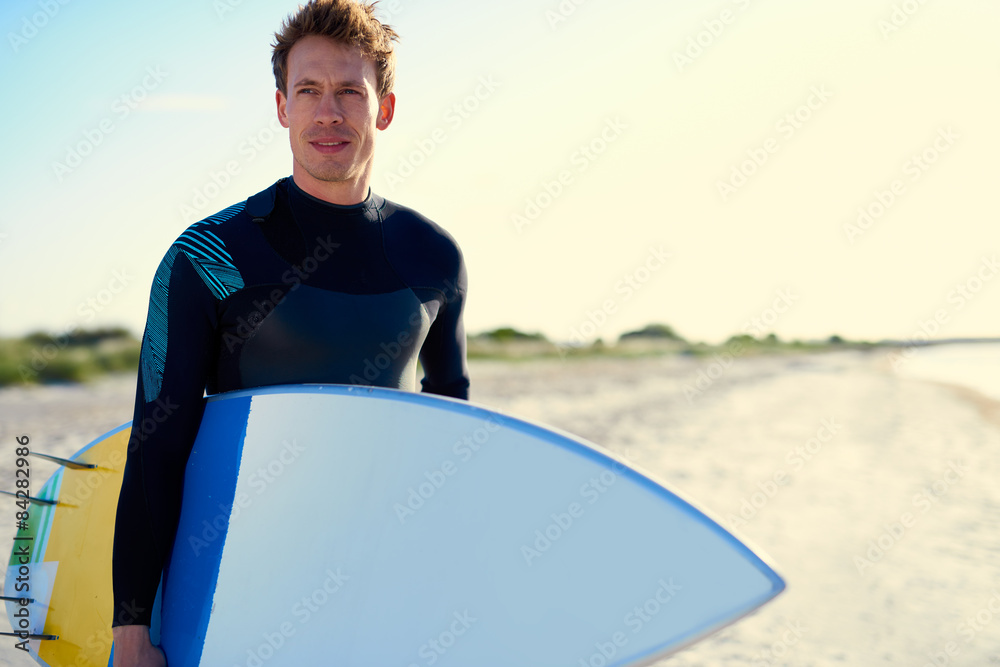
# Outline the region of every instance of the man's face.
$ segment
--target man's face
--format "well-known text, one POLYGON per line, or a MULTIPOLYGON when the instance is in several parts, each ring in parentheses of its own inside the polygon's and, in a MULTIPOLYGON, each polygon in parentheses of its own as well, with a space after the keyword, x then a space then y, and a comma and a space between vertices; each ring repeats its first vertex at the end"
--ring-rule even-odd
POLYGON ((394 94, 378 100, 376 67, 373 61, 363 58, 359 50, 322 36, 310 35, 297 42, 289 52, 287 64, 287 97, 279 90, 276 95, 278 116, 282 125, 290 130, 290 142, 294 160, 293 176, 297 185, 314 196, 339 199, 350 198, 357 201, 339 201, 335 203, 356 203, 365 197, 371 174, 377 129, 386 129, 393 118, 394 94))

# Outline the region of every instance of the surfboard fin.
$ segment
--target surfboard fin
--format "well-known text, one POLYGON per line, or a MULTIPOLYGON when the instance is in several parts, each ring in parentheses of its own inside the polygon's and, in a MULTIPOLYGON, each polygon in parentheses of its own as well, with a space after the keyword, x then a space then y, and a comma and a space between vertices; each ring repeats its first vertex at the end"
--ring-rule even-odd
MULTIPOLYGON (((31 502, 44 505, 53 506, 57 505, 59 503, 55 500, 45 499, 28 496, 27 499, 31 502)), ((24 497, 18 495, 14 492, 4 490, 0 490, 0 494, 4 494, 20 498, 24 497)))
POLYGON ((0 632, 0 636, 9 636, 24 639, 49 640, 59 640, 59 635, 47 635, 29 634, 25 635, 20 633, 10 632, 0 632))
POLYGON ((31 452, 31 455, 51 461, 72 469, 92 469, 97 468, 97 464, 84 463, 36 452, 31 452))

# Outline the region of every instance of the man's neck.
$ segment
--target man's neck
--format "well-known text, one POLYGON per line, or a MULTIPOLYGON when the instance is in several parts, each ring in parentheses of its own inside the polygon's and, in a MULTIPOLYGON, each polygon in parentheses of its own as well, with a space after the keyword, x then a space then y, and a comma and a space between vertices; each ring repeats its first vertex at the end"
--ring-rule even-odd
POLYGON ((364 201, 368 196, 370 184, 370 178, 366 177, 361 178, 356 181, 333 182, 321 181, 314 178, 300 169, 296 163, 293 168, 292 178, 296 186, 304 192, 318 199, 334 204, 346 206, 358 204, 364 201))

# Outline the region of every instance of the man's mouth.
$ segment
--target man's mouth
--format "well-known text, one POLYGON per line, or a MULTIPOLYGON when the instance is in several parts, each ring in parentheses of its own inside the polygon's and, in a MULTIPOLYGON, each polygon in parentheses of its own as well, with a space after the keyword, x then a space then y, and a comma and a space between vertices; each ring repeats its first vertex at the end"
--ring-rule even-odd
POLYGON ((346 148, 350 143, 349 141, 329 140, 323 141, 311 141, 310 143, 316 151, 322 154, 331 154, 338 153, 346 149, 346 148))

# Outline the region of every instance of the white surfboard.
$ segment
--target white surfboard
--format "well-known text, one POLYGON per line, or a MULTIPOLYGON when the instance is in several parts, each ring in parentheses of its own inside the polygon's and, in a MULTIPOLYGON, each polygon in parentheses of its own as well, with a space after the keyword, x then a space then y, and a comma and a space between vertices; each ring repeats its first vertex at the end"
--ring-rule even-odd
POLYGON ((739 619, 780 593, 785 583, 761 558, 687 502, 593 444, 461 401, 384 389, 316 385, 275 387, 211 397, 188 464, 181 520, 162 595, 162 628, 157 628, 171 667, 335 664, 342 667, 533 667, 600 667, 646 665, 739 619))

